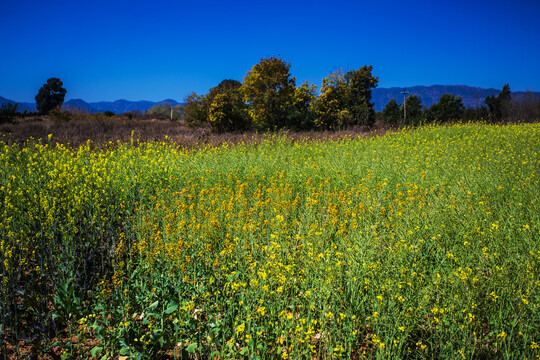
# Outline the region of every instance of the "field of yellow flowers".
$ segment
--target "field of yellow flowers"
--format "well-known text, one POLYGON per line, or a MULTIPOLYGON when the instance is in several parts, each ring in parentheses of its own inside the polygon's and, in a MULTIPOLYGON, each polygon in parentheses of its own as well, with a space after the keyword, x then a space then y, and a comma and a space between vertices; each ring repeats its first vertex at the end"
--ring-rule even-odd
POLYGON ((260 143, 184 149, 165 142, 112 144, 97 150, 89 144, 74 149, 53 143, 51 138, 19 145, 0 141, 0 352, 14 357, 20 340, 33 344, 32 351, 43 355, 53 353, 62 358, 100 358, 267 359, 405 358, 410 359, 531 359, 540 357, 540 124, 507 125, 466 124, 444 127, 434 126, 392 133, 382 137, 328 141, 294 141, 283 135, 269 136, 260 143))

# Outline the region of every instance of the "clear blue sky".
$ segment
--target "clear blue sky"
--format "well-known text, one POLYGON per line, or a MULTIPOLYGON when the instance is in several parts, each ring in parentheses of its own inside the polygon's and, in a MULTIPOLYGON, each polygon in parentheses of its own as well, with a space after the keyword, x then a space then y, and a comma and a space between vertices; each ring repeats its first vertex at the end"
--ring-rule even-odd
POLYGON ((540 91, 540 1, 460 1, 253 1, 53 1, 2 0, 0 4, 0 96, 17 101, 32 102, 39 88, 50 77, 59 77, 68 91, 66 99, 81 98, 89 102, 120 99, 156 101, 171 98, 181 101, 192 91, 203 94, 226 78, 240 80, 261 58, 278 55, 291 64, 291 72, 299 84, 305 80, 320 85, 322 78, 337 68, 352 69, 371 64, 381 87, 445 84, 459 84, 500 89, 504 83, 509 83, 513 91, 526 90, 540 91))

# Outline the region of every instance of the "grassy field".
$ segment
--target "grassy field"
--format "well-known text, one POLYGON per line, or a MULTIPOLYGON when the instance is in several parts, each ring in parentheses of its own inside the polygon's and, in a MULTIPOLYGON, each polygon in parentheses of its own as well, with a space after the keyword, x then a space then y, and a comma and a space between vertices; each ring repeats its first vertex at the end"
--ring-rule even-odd
POLYGON ((540 123, 507 126, 470 124, 405 130, 380 137, 331 140, 294 140, 284 135, 268 135, 261 141, 184 149, 169 142, 128 142, 94 149, 90 144, 74 148, 53 144, 54 137, 36 142, 0 144, 0 228, 1 312, 0 351, 12 358, 30 351, 42 358, 110 358, 261 359, 391 359, 532 359, 540 356, 540 123))

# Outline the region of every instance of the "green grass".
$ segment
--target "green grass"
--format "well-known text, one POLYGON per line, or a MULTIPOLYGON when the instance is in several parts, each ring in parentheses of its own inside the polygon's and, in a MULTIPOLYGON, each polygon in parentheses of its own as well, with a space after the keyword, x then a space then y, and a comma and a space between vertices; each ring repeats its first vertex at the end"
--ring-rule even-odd
POLYGON ((500 126, 466 124, 446 127, 428 127, 367 139, 344 139, 337 141, 293 141, 285 136, 270 136, 259 144, 240 144, 184 150, 165 143, 127 143, 96 151, 85 145, 75 150, 43 143, 3 144, 0 153, 2 313, 5 346, 19 336, 35 335, 33 341, 44 354, 52 341, 70 333, 79 335, 78 343, 61 342, 65 357, 110 356, 203 358, 290 359, 376 358, 443 359, 535 358, 540 355, 540 203, 540 124, 500 126))

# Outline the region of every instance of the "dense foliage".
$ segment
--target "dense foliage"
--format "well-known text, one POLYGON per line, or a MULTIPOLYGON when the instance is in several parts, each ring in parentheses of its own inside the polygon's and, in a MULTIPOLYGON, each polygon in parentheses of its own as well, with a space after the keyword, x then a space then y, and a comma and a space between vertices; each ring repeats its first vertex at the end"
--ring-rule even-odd
POLYGON ((392 127, 396 127, 401 123, 402 117, 402 112, 399 105, 393 97, 386 105, 382 112, 382 117, 384 122, 388 125, 392 127))
POLYGON ((421 96, 413 94, 406 97, 405 106, 402 103, 401 107, 400 112, 404 114, 404 125, 409 126, 413 126, 418 125, 423 122, 424 116, 422 101, 421 96))
POLYGON ((425 116, 427 121, 430 122, 436 121, 441 122, 458 121, 463 118, 464 106, 461 97, 457 97, 453 95, 449 94, 443 94, 440 98, 438 103, 433 104, 430 108, 426 110, 425 116))
POLYGON ((396 110, 397 103, 396 99, 390 99, 381 115, 384 124, 390 127, 394 127, 398 125, 415 126, 422 124, 468 121, 487 121, 491 123, 530 122, 537 122, 540 118, 540 101, 530 92, 523 96, 512 97, 509 85, 505 84, 498 96, 492 95, 484 99, 485 106, 478 103, 476 108, 465 108, 461 97, 450 94, 444 94, 440 96, 439 101, 433 104, 428 108, 423 108, 421 96, 414 94, 409 95, 406 99, 406 115, 403 104, 396 110))
POLYGON ((241 83, 234 80, 224 80, 205 95, 191 94, 185 101, 183 117, 188 124, 195 126, 207 124, 215 131, 220 132, 244 130, 250 128, 261 130, 291 129, 295 130, 318 129, 335 129, 358 125, 373 126, 375 119, 371 91, 378 84, 378 79, 372 75, 372 67, 366 65, 359 69, 346 72, 336 71, 323 81, 322 93, 318 96, 316 86, 306 82, 296 87, 296 79, 290 75, 290 64, 278 57, 262 58, 246 75, 241 83))
POLYGON ((324 79, 321 88, 321 94, 317 99, 315 106, 315 111, 316 117, 315 124, 320 128, 326 128, 330 129, 341 128, 355 124, 371 126, 375 123, 375 113, 373 109, 371 90, 377 86, 378 82, 378 78, 372 75, 372 66, 365 66, 357 70, 352 70, 345 73, 341 70, 337 70, 324 79))
POLYGON ((244 102, 240 91, 241 83, 235 80, 223 80, 218 86, 211 88, 205 99, 208 104, 207 115, 207 119, 213 130, 218 132, 237 131, 247 130, 250 126, 249 115, 247 110, 247 106, 244 102))
POLYGON ((272 129, 281 128, 288 125, 288 119, 291 108, 296 85, 294 76, 292 78, 289 71, 290 65, 278 57, 263 58, 259 63, 255 64, 251 70, 245 76, 240 90, 242 94, 244 101, 248 104, 250 109, 249 113, 255 126, 262 129, 272 129))

